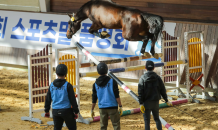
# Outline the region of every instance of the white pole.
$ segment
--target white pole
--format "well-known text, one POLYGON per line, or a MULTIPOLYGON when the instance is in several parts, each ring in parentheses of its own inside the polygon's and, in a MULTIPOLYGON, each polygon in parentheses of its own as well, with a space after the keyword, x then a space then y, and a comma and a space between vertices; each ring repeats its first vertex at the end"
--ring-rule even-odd
MULTIPOLYGON (((164 53, 165 47, 165 33, 161 33, 163 34, 161 43, 161 47, 162 57, 161 59, 163 63, 165 59, 164 60, 165 56, 164 55, 165 51, 164 53)), ((163 77, 162 75, 164 75, 164 70, 164 66, 161 67, 161 77, 163 82, 164 82, 164 76, 163 77)))
POLYGON ((33 118, 33 108, 32 93, 32 81, 33 83, 32 78, 32 68, 31 63, 32 65, 31 55, 29 55, 27 56, 28 62, 28 73, 29 87, 29 117, 32 118, 33 118))
MULTIPOLYGON (((55 68, 58 66, 59 62, 59 49, 55 49, 55 68)), ((57 74, 56 77, 57 79, 57 74)))
POLYGON ((52 58, 53 58, 52 55, 52 44, 49 44, 49 53, 50 57, 49 60, 50 64, 49 71, 50 72, 49 75, 49 83, 50 85, 53 80, 53 70, 52 63, 53 65, 52 58))
MULTIPOLYGON (((53 80, 53 70, 52 63, 53 65, 52 58, 52 44, 50 44, 48 45, 49 49, 49 54, 48 55, 50 56, 49 61, 50 62, 49 67, 49 86, 53 80)), ((50 115, 51 119, 53 117, 52 112, 52 104, 51 106, 50 115)))
POLYGON ((76 52, 77 50, 77 54, 75 58, 76 58, 76 65, 75 70, 76 68, 75 72, 76 70, 76 85, 79 87, 76 88, 77 100, 79 110, 80 112, 80 83, 79 79, 80 81, 79 74, 79 64, 80 66, 79 59, 79 50, 77 47, 76 52))
MULTIPOLYGON (((202 85, 205 89, 206 85, 206 82, 205 77, 207 76, 205 72, 205 57, 204 50, 205 42, 204 38, 204 34, 203 30, 201 34, 200 32, 200 38, 202 42, 201 43, 201 50, 202 54, 201 52, 202 58, 202 74, 204 74, 204 76, 202 78, 202 85)), ((206 93, 202 92, 202 99, 203 99, 207 98, 205 96, 205 94, 206 93)))
POLYGON ((186 85, 187 93, 186 98, 189 99, 189 94, 190 90, 189 83, 189 59, 188 55, 189 51, 188 46, 188 32, 185 32, 184 35, 185 49, 185 59, 187 60, 186 69, 186 85))
MULTIPOLYGON (((176 90, 176 94, 178 97, 178 92, 179 94, 178 89, 181 89, 179 87, 179 82, 181 78, 180 73, 180 64, 178 64, 177 67, 178 68, 177 71, 177 76, 176 87, 177 87, 179 88, 176 90)), ((181 42, 180 44, 181 39, 179 37, 177 38, 178 42, 177 40, 177 47, 178 45, 177 50, 177 61, 181 59, 180 56, 180 46, 181 42)))
POLYGON ((175 130, 171 125, 166 122, 163 118, 159 116, 159 118, 162 124, 169 130, 175 130))

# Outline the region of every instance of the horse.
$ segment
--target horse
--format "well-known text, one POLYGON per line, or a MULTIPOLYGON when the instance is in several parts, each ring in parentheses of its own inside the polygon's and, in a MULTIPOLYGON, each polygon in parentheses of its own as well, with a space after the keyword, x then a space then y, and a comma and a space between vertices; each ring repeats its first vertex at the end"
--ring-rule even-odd
POLYGON ((150 38, 152 42, 150 52, 154 58, 158 59, 159 57, 157 53, 155 53, 155 44, 157 40, 161 35, 163 28, 163 18, 160 16, 143 12, 137 9, 123 6, 117 4, 110 0, 91 0, 86 3, 80 7, 80 9, 74 14, 69 14, 67 15, 71 18, 68 22, 68 28, 66 36, 69 39, 80 29, 82 21, 88 18, 93 22, 90 28, 89 29, 89 33, 90 33, 101 38, 106 38, 110 36, 106 31, 101 32, 98 32, 98 30, 103 28, 112 29, 121 29, 122 31, 122 37, 127 40, 130 41, 142 41, 143 43, 142 47, 140 52, 146 56, 147 55, 151 55, 147 52, 145 52, 145 49, 150 38))

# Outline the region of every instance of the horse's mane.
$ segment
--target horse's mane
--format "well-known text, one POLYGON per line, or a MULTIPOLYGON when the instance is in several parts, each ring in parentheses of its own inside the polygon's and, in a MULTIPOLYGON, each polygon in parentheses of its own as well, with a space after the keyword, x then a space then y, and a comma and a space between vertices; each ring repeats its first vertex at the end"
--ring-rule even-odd
POLYGON ((111 0, 90 0, 93 1, 107 1, 111 3, 116 3, 111 0))

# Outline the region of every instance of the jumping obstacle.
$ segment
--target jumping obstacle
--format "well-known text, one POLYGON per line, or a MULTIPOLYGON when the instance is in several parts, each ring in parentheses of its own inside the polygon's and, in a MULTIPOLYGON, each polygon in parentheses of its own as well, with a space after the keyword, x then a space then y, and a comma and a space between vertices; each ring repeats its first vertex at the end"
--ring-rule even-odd
MULTIPOLYGON (((205 67, 205 56, 204 52, 205 46, 204 48, 205 43, 204 36, 204 32, 202 31, 192 31, 190 32, 186 32, 184 33, 185 51, 185 57, 188 61, 188 63, 190 64, 186 65, 186 80, 187 98, 189 98, 191 90, 190 89, 190 74, 193 73, 200 72, 205 75, 200 79, 202 79, 201 83, 203 88, 204 87, 206 86, 205 78, 206 74, 205 67), (188 36, 192 34, 200 34, 200 39, 196 38, 191 38, 193 39, 188 40, 188 36)), ((206 89, 204 89, 200 92, 202 92, 202 95, 196 95, 192 97, 196 98, 195 97, 204 99, 208 99, 213 101, 217 100, 215 98, 211 97, 206 89)), ((192 82, 193 85, 198 85, 196 82, 196 84, 192 82)), ((192 88, 195 89, 195 88, 196 87, 192 88)), ((195 92, 197 92, 196 89, 195 92)), ((199 81, 198 83, 200 83, 199 81)))
MULTIPOLYGON (((140 113, 141 112, 140 108, 135 108, 137 109, 134 109, 123 111, 123 114, 120 116, 124 116, 133 114, 140 113)), ((172 104, 175 105, 186 103, 190 101, 191 100, 185 99, 181 99, 183 100, 172 101, 172 104)), ((96 117, 93 118, 95 119, 91 118, 86 119, 90 121, 91 122, 89 123, 94 122, 100 121, 100 116, 96 116, 96 117)), ((162 108, 171 107, 169 106, 165 103, 161 103, 163 104, 159 104, 159 108, 162 108)), ((166 123, 164 126, 166 127, 166 123)))
MULTIPOLYGON (((203 32, 201 31, 194 31, 192 32, 186 32, 184 33, 185 45, 185 58, 187 61, 187 63, 185 65, 186 69, 185 74, 186 78, 185 85, 186 83, 186 87, 185 87, 187 92, 186 95, 182 92, 180 88, 184 88, 184 85, 179 84, 180 76, 180 65, 179 63, 176 67, 174 66, 170 68, 166 68, 162 67, 162 76, 165 72, 163 71, 168 70, 174 70, 176 69, 173 74, 169 74, 172 76, 175 75, 176 77, 176 87, 173 87, 171 86, 170 90, 174 89, 174 88, 178 90, 176 93, 172 92, 168 92, 169 95, 175 95, 179 96, 178 92, 180 92, 182 97, 185 98, 192 98, 194 102, 199 103, 200 103, 200 101, 193 98, 198 97, 215 101, 215 98, 210 97, 207 91, 214 91, 208 88, 206 89, 204 89, 205 83, 204 84, 205 79, 204 78, 206 77, 199 77, 203 79, 202 80, 201 82, 202 86, 201 87, 202 89, 194 87, 194 86, 199 85, 200 83, 200 81, 192 79, 191 77, 190 74, 197 73, 195 72, 200 72, 203 74, 205 73, 204 68, 205 68, 204 55, 204 47, 203 32), (194 34, 196 33, 200 33, 200 35, 201 39, 195 38, 188 40, 188 35, 190 34, 194 34), (193 92, 203 92, 203 95, 191 96, 190 93, 193 92), (190 80, 191 78, 193 82, 192 83, 191 89, 190 87, 190 80), (191 90, 193 88, 195 89, 191 90)), ((170 54, 165 54, 165 50, 168 49, 177 48, 181 47, 179 45, 180 40, 179 39, 171 40, 165 40, 165 38, 163 36, 162 43, 162 51, 164 55, 168 55, 170 54), (177 45, 169 46, 164 46, 167 44, 165 43, 176 42, 177 42, 177 45)), ((173 60, 180 60, 179 53, 180 55, 180 49, 175 50, 177 54, 177 58, 173 60)), ((163 57, 162 60, 163 63, 165 57, 163 57)), ((168 87, 166 84, 169 84, 167 83, 164 84, 168 87)), ((161 78, 164 80, 164 77, 161 78)), ((183 98, 178 98, 181 99, 183 98)))
MULTIPOLYGON (((145 65, 138 65, 140 66, 135 66, 123 68, 110 69, 109 71, 113 73, 125 72, 130 71, 142 70, 145 69, 145 65)), ((171 65, 184 64, 188 62, 184 60, 179 60, 181 61, 173 61, 169 62, 155 63, 154 66, 156 67, 169 66, 171 65)), ((98 71, 94 72, 81 73, 79 74, 81 78, 82 77, 91 77, 100 75, 96 72, 98 71)), ((171 75, 167 75, 165 76, 169 76, 171 75)))
MULTIPOLYGON (((136 61, 139 60, 151 58, 151 56, 137 56, 133 57, 123 58, 110 60, 100 61, 106 64, 110 64, 124 62, 136 61)), ((96 64, 92 62, 93 63, 82 63, 80 66, 80 68, 88 67, 97 66, 96 64)))
MULTIPOLYGON (((68 48, 56 49, 55 54, 56 67, 59 64, 65 64, 68 68, 68 72, 66 77, 66 81, 67 81, 73 85, 74 90, 76 93, 76 100, 78 105, 79 111, 80 109, 80 97, 79 76, 78 77, 79 71, 79 51, 77 47, 70 47, 72 48, 68 48), (76 50, 76 55, 74 56, 69 54, 63 55, 63 56, 59 58, 59 53, 67 50, 76 50)), ((78 119, 76 119, 77 122, 86 123, 84 124, 89 124, 89 120, 88 122, 85 118, 84 120, 82 116, 79 112, 79 116, 78 119)), ((48 125, 54 125, 54 122, 52 121, 47 122, 48 125)), ((41 115, 43 118, 45 114, 43 113, 41 115)), ((66 125, 64 122, 63 127, 67 126, 66 125)))
MULTIPOLYGON (((41 51, 36 54, 32 55, 28 55, 28 71, 29 89, 29 117, 21 117, 21 120, 26 120, 34 122, 36 122, 39 124, 41 124, 41 120, 37 118, 33 118, 33 113, 40 112, 44 111, 44 108, 35 110, 33 108, 33 104, 35 104, 45 102, 45 97, 47 93, 49 86, 49 85, 52 81, 52 57, 52 46, 53 45, 49 44, 41 51)), ((50 114, 52 117, 52 113, 50 110, 50 114)))
MULTIPOLYGON (((168 39, 169 40, 165 40, 170 37, 166 32, 163 33, 162 42, 162 52, 164 55, 165 56, 161 58, 162 62, 165 61, 165 58, 170 60, 171 61, 175 61, 180 60, 180 47, 179 42, 180 44, 180 39, 178 38, 170 40, 168 39)), ((182 64, 177 64, 176 66, 174 65, 170 67, 162 67, 161 76, 162 74, 162 80, 165 81, 166 81, 165 77, 170 76, 176 76, 176 82, 175 86, 177 87, 171 86, 170 87, 172 88, 167 88, 167 90, 177 90, 175 94, 175 92, 169 92, 166 94, 171 95, 181 96, 184 98, 179 98, 179 100, 188 97, 182 92, 181 88, 185 88, 182 86, 185 86, 179 83, 181 78, 180 73, 180 65, 182 64), (165 70, 166 71, 169 72, 167 71, 171 70, 171 74, 166 74, 165 70)), ((195 103, 200 103, 200 101, 195 99, 190 95, 187 96, 191 98, 192 98, 195 103)), ((186 67, 189 63, 187 58, 185 58, 186 62, 185 65, 186 67)), ((165 86, 168 87, 170 86, 166 85, 170 83, 169 82, 165 82, 165 86)), ((190 54, 186 53, 190 56, 188 57, 194 57, 190 54)), ((187 46, 185 46, 185 50, 187 50, 187 46)), ((186 79, 186 81, 186 86, 188 83, 186 79)), ((168 98, 170 98, 172 99, 169 95, 168 98)), ((188 89, 187 92, 188 94, 188 89)), ((201 54, 200 52, 199 54, 201 54)))
MULTIPOLYGON (((108 74, 108 76, 115 80, 121 88, 125 90, 125 92, 126 92, 139 103, 139 100, 137 95, 132 91, 121 81, 112 73, 109 71, 108 74)), ((97 66, 100 62, 91 55, 90 52, 85 49, 82 45, 77 42, 76 41, 76 46, 89 58, 90 58, 97 66)), ((159 116, 160 120, 161 118, 161 123, 165 126, 167 126, 167 129, 170 130, 174 130, 170 125, 166 123, 166 121, 159 116)))
MULTIPOLYGON (((161 69, 161 77, 162 79, 165 83, 166 90, 176 90, 176 92, 167 92, 168 95, 174 95, 179 96, 186 97, 185 95, 180 88, 180 86, 179 81, 181 77, 180 76, 180 66, 181 64, 171 64, 171 66, 162 66, 161 69), (175 82, 175 84, 169 88, 169 86, 167 86, 167 83, 172 83, 170 82, 175 82), (169 78, 170 77, 172 78, 169 78)), ((161 52, 162 52, 164 56, 161 59, 162 62, 167 62, 165 61, 171 62, 175 62, 180 61, 180 39, 175 37, 173 37, 168 34, 165 31, 161 34, 163 34, 161 45, 161 52)), ((182 64, 186 64, 187 64, 187 60, 185 60, 186 62, 182 64)), ((169 99, 172 99, 172 97, 168 96, 169 99)))
MULTIPOLYGON (((180 46, 179 47, 180 39, 177 37, 173 37, 166 33, 166 31, 163 31, 162 35, 161 46, 161 52, 163 55, 162 59, 161 57, 161 62, 175 62, 180 61, 179 54, 180 54, 179 50, 180 46)), ((178 73, 177 72, 178 69, 179 71, 180 64, 173 64, 170 66, 163 66, 161 69, 161 75, 172 74, 178 73)), ((176 75, 173 76, 162 77, 163 82, 167 82, 178 81, 175 79, 179 79, 176 76, 176 75)))
MULTIPOLYGON (((41 120, 37 118, 33 118, 33 113, 38 112, 44 111, 44 108, 36 110, 33 110, 33 104, 45 102, 46 95, 48 90, 49 86, 53 80, 52 79, 53 74, 52 76, 53 71, 52 66, 52 46, 53 45, 49 44, 41 51, 36 54, 32 55, 28 55, 28 70, 29 90, 29 117, 21 117, 21 120, 26 120, 35 122, 39 124, 41 124, 41 120)), ((67 65, 68 69, 68 74, 66 78, 67 81, 71 83, 76 91, 77 97, 76 99, 78 104, 79 110, 80 108, 80 99, 79 80, 79 51, 77 47, 72 48, 62 49, 57 49, 56 52, 56 67, 59 63, 63 63, 67 65), (71 49, 75 49, 77 50, 77 54, 78 58, 71 55, 66 55, 59 58, 59 51, 68 50, 73 50, 71 49)), ((77 122, 83 122, 81 123, 89 124, 89 122, 82 117, 80 113, 77 122)), ((50 122, 47 122, 48 125, 54 125, 53 121, 48 121, 50 122)), ((51 107, 50 114, 50 118, 52 118, 52 109, 51 107)), ((45 113, 42 113, 41 116, 44 117, 45 113)), ((66 124, 62 125, 66 127, 66 124)))
MULTIPOLYGON (((205 66, 204 57, 205 59, 204 54, 204 44, 205 44, 203 39, 204 35, 203 37, 203 31, 194 31, 196 32, 192 31, 194 32, 185 32, 184 34, 185 50, 185 57, 189 62, 189 63, 186 67, 186 84, 187 94, 187 98, 189 98, 190 92, 190 80, 189 82, 190 76, 190 71, 191 73, 196 72, 196 69, 200 69, 201 72, 205 74, 205 66), (200 39, 202 39, 194 42, 192 41, 194 40, 188 41, 188 35, 192 34, 196 34, 194 33, 200 33, 200 39), (199 46, 197 50, 197 53, 200 53, 200 57, 199 55, 195 58, 193 58, 189 55, 192 54, 194 56, 196 52, 193 50, 193 46, 194 48, 195 46, 199 46), (195 60, 198 59, 198 63, 197 64, 193 61, 195 60), (201 63, 199 62, 200 60, 201 62, 201 63), (194 52, 191 52, 192 51, 194 52)), ((203 86, 205 86, 205 79, 203 76, 202 81, 203 86)))

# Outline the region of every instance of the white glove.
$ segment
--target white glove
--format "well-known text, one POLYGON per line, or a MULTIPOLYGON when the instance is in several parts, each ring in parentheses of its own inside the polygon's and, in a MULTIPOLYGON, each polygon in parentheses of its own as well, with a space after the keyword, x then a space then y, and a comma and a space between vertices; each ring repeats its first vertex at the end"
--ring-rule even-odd
POLYGON ((169 106, 173 106, 172 102, 168 101, 167 104, 169 106))

